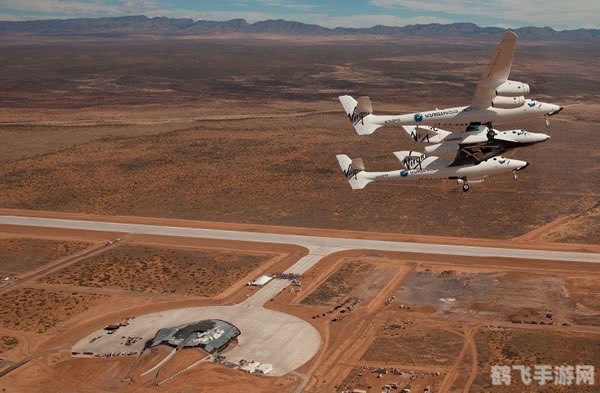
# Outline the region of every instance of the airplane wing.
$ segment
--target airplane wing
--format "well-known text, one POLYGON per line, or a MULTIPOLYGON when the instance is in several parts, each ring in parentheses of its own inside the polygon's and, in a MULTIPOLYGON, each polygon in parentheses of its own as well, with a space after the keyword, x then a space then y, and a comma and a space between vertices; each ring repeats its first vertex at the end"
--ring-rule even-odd
POLYGON ((485 69, 480 79, 476 89, 474 98, 471 106, 480 109, 485 109, 489 107, 493 98, 495 97, 495 89, 503 83, 507 81, 510 72, 516 46, 517 36, 514 32, 510 32, 505 33, 494 55, 485 69))
POLYGON ((423 125, 417 126, 402 126, 406 133, 416 142, 436 143, 443 142, 444 138, 452 134, 452 132, 440 129, 435 127, 423 125))
POLYGON ((452 166, 471 165, 476 164, 482 161, 505 152, 506 148, 500 144, 492 145, 485 143, 465 146, 462 145, 458 147, 456 155, 451 165, 452 166))

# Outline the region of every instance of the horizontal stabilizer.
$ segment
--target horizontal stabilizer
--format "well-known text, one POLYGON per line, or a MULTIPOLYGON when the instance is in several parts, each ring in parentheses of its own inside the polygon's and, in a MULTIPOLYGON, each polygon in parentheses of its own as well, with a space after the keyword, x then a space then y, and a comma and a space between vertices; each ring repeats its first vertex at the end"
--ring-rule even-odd
POLYGON ((404 169, 408 170, 415 169, 423 169, 437 167, 440 162, 439 157, 433 156, 428 156, 423 153, 414 151, 399 151, 393 153, 403 165, 404 169))
POLYGON ((356 108, 356 112, 361 113, 368 114, 372 114, 373 110, 371 102, 369 97, 367 96, 363 96, 358 98, 356 108))
POLYGON ((417 126, 402 126, 407 134, 416 142, 434 143, 438 143, 448 136, 452 134, 451 132, 434 127, 422 125, 417 126))
POLYGON ((352 189, 360 189, 364 188, 367 184, 371 182, 372 180, 365 177, 365 169, 363 161, 360 158, 352 160, 347 155, 339 154, 341 155, 336 155, 339 165, 344 175, 347 179, 350 184, 352 189))

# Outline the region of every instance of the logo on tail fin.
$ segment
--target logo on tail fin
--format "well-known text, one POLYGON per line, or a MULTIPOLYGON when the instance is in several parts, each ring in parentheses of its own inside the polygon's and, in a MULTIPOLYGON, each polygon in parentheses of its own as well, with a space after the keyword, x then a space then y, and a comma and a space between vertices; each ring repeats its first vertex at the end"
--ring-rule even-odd
POLYGON ((416 169, 422 169, 422 162, 428 157, 424 154, 422 154, 418 156, 413 156, 409 155, 402 161, 405 166, 407 170, 416 169))
POLYGON ((357 169, 352 167, 352 164, 349 164, 347 169, 343 171, 344 176, 349 180, 353 178, 357 179, 357 174, 362 171, 361 169, 357 169))
POLYGON ((357 112, 357 110, 358 106, 356 106, 351 114, 348 114, 349 119, 354 126, 364 118, 366 114, 364 114, 357 112))
POLYGON ((410 135, 415 141, 416 142, 424 142, 429 143, 429 134, 425 133, 426 134, 420 134, 416 131, 412 131, 410 135))

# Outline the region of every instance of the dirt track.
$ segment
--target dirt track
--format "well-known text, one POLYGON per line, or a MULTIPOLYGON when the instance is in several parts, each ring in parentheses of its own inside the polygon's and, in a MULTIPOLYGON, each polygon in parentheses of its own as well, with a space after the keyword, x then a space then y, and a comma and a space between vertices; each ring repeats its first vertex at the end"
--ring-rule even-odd
MULTIPOLYGON (((513 260, 501 258, 455 257, 451 256, 353 250, 330 255, 324 258, 305 275, 302 292, 278 294, 268 307, 287 312, 311 322, 319 331, 324 342, 320 351, 309 363, 297 370, 295 388, 300 389, 305 385, 306 391, 332 391, 354 368, 381 366, 415 370, 421 372, 440 372, 442 377, 423 379, 415 385, 430 384, 437 391, 447 392, 459 379, 467 384, 462 391, 467 391, 479 373, 477 366, 477 350, 472 336, 482 327, 482 323, 466 323, 463 330, 452 321, 448 322, 417 311, 410 313, 414 328, 426 329, 435 326, 463 337, 462 351, 450 367, 386 364, 363 360, 362 356, 385 326, 387 319, 397 315, 398 302, 387 303, 399 286, 404 285, 406 278, 417 266, 472 271, 479 269, 554 274, 577 274, 600 275, 600 265, 588 264, 513 260), (305 307, 299 301, 305 296, 315 290, 340 266, 341 260, 351 258, 373 258, 398 265, 395 273, 375 295, 335 325, 328 319, 311 319, 312 315, 323 311, 327 307, 305 307)), ((198 298, 169 295, 162 296, 113 290, 37 284, 32 280, 23 282, 35 288, 68 292, 79 291, 109 295, 110 299, 40 337, 14 333, 20 340, 19 347, 7 354, 17 360, 41 353, 49 349, 68 349, 72 343, 91 331, 127 316, 143 314, 181 307, 237 303, 253 293, 241 280, 216 297, 198 298)), ((128 243, 180 249, 211 248, 279 254, 252 274, 267 270, 283 271, 305 254, 303 248, 280 245, 143 235, 128 235, 124 241, 128 243)), ((585 246, 569 244, 530 244, 474 239, 442 238, 326 230, 314 230, 321 235, 354 238, 372 238, 380 235, 387 239, 413 240, 472 244, 498 247, 508 243, 512 247, 532 248, 536 245, 549 249, 570 250, 596 250, 597 246, 585 246)), ((110 217, 48 213, 42 213, 48 217, 91 218, 98 220, 145 223, 159 223, 163 225, 194 227, 207 226, 211 228, 308 234, 310 230, 303 228, 280 227, 125 217, 110 217)), ((100 244, 109 238, 121 237, 121 234, 68 230, 3 226, 0 230, 18 236, 90 241, 100 244)), ((203 378, 205 386, 215 386, 211 378, 204 375, 205 366, 199 366, 170 381, 160 388, 173 392, 196 378, 203 378)), ((1 379, 0 386, 23 386, 18 383, 21 374, 33 368, 41 368, 49 375, 59 370, 44 361, 36 361, 36 366, 26 365, 1 379)), ((596 326, 549 326, 544 329, 591 334, 600 333, 596 326)), ((4 210, 0 213, 35 215, 35 212, 16 212, 4 210)), ((76 360, 62 359, 60 364, 67 362, 77 370, 76 360)), ((513 327, 509 322, 493 321, 496 326, 513 327)), ((539 329, 543 327, 523 324, 522 329, 539 329)), ((61 268, 59 261, 47 265, 57 269, 61 268)), ((265 391, 263 387, 256 386, 256 392, 265 391)), ((123 385, 118 391, 130 391, 123 385)), ((236 379, 236 373, 226 377, 236 379)), ((42 267, 42 272, 47 272, 48 267, 42 267)), ((2 332, 10 335, 10 329, 2 332)), ((123 367, 130 369, 127 362, 123 367)))

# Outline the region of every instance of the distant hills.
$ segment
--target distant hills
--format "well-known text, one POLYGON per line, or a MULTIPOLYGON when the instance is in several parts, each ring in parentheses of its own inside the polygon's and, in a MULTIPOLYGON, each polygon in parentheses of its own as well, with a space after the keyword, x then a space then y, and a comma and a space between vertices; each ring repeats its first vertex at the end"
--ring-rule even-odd
MULTIPOLYGON (((165 35, 269 34, 295 36, 371 35, 444 37, 453 36, 463 36, 496 37, 506 29, 495 27, 481 27, 473 23, 429 24, 418 24, 399 27, 378 25, 368 28, 328 28, 317 25, 285 20, 268 20, 249 24, 245 19, 235 19, 227 21, 195 21, 191 19, 158 17, 150 18, 143 16, 123 16, 125 17, 85 18, 57 20, 11 21, 0 21, 0 34, 25 34, 46 36, 55 35, 67 35, 118 36, 156 34, 165 35)), ((521 38, 533 40, 567 40, 572 41, 600 39, 600 29, 581 29, 557 31, 549 27, 523 27, 513 29, 521 38)))

